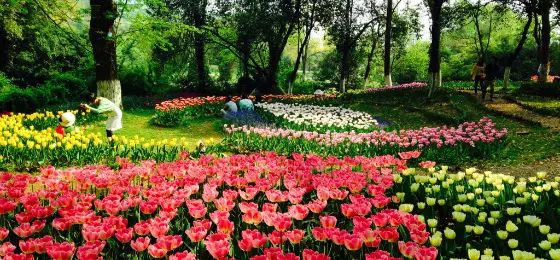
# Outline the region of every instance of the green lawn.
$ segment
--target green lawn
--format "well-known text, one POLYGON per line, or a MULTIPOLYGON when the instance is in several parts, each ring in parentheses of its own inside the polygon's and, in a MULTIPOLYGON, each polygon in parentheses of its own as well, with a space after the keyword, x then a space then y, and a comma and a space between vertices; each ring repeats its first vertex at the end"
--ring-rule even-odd
MULTIPOLYGON (((131 138, 137 136, 145 138, 147 140, 152 139, 157 140, 177 138, 185 138, 190 149, 194 149, 200 140, 206 143, 211 141, 218 142, 222 139, 222 134, 219 129, 222 122, 221 119, 214 117, 196 120, 186 127, 166 128, 151 125, 149 121, 155 112, 153 109, 134 109, 123 111, 123 129, 116 131, 116 135, 131 138)), ((105 120, 97 123, 86 130, 89 132, 99 133, 105 136, 105 120)))

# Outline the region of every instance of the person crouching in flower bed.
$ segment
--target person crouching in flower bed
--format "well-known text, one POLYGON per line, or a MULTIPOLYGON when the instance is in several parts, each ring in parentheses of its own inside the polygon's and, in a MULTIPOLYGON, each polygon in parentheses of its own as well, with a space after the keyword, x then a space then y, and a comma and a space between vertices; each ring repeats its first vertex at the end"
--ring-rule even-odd
POLYGON ((254 111, 254 105, 251 99, 249 99, 247 94, 243 94, 242 97, 242 98, 239 102, 239 110, 244 111, 254 111))
POLYGON ((108 119, 106 123, 106 134, 108 139, 112 141, 113 132, 122 128, 122 112, 120 108, 114 103, 108 99, 103 97, 98 97, 93 92, 90 96, 90 102, 93 104, 98 106, 96 109, 86 104, 81 104, 80 107, 84 109, 88 109, 94 112, 107 115, 108 119))
POLYGON ((70 112, 65 112, 59 116, 59 126, 54 131, 63 137, 64 137, 66 133, 72 132, 76 130, 74 126, 75 120, 76 118, 74 114, 70 112))
POLYGON ((227 96, 225 102, 226 100, 226 102, 223 109, 220 111, 222 112, 224 116, 227 116, 229 114, 237 113, 238 112, 238 108, 236 103, 232 101, 232 97, 231 96, 227 96))

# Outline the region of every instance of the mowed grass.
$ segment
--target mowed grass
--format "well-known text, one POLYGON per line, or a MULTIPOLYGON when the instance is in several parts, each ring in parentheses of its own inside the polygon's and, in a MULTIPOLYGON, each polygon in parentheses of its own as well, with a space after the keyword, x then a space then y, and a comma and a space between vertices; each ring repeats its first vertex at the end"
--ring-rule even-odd
MULTIPOLYGON (((157 141, 159 140, 177 138, 185 138, 187 143, 188 149, 194 149, 200 140, 206 143, 218 142, 223 138, 223 134, 220 132, 219 128, 222 122, 220 118, 213 117, 211 116, 203 119, 193 120, 188 126, 184 126, 172 128, 165 128, 152 125, 149 121, 156 112, 152 109, 135 109, 123 111, 123 128, 117 131, 114 135, 130 138, 137 136, 148 140, 152 139, 157 141)), ((86 132, 99 133, 103 136, 105 135, 105 121, 101 121, 88 128, 86 132)))

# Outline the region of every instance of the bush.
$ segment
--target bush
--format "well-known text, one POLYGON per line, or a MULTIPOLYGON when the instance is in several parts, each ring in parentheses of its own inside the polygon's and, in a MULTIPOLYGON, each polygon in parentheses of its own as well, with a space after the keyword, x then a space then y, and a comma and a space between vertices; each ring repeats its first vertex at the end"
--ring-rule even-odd
POLYGON ((524 94, 540 96, 551 97, 560 97, 560 82, 548 83, 530 82, 526 82, 521 84, 521 86, 518 91, 519 94, 524 94))
POLYGON ((293 88, 293 94, 313 94, 315 90, 320 89, 324 91, 330 88, 335 88, 337 87, 336 83, 331 82, 311 81, 298 81, 294 83, 293 88))

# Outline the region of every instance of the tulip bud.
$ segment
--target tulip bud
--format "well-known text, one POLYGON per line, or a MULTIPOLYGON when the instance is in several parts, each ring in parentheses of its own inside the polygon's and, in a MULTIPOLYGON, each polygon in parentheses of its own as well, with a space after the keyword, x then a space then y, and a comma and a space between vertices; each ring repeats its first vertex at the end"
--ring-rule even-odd
POLYGON ((458 222, 461 223, 465 221, 466 215, 466 214, 462 212, 455 211, 453 212, 452 213, 452 218, 458 222))
POLYGON ((549 241, 545 240, 544 240, 539 243, 539 247, 544 250, 547 251, 551 249, 551 243, 549 241))
POLYGON ((494 225, 497 224, 497 220, 494 218, 491 217, 487 219, 487 220, 490 225, 494 225))
POLYGON ((485 256, 492 256, 493 254, 493 250, 489 248, 486 248, 483 253, 485 256))
POLYGON ((544 235, 548 234, 550 231, 550 226, 546 225, 540 225, 539 228, 539 232, 544 235))
POLYGON ((415 192, 413 193, 417 192, 420 186, 420 184, 418 183, 415 183, 411 184, 410 188, 411 192, 415 192))
POLYGON ((506 230, 511 233, 514 232, 516 232, 518 229, 517 225, 516 225, 510 220, 508 220, 506 224, 506 230))
POLYGON ((471 233, 473 230, 473 226, 469 225, 465 225, 465 232, 467 233, 471 233))
POLYGON ((560 249, 553 249, 549 251, 549 254, 552 260, 560 260, 560 249))
POLYGON ((473 230, 476 235, 481 235, 484 231, 484 227, 482 226, 477 226, 479 225, 475 226, 474 226, 473 230))
POLYGON ((467 201, 467 195, 463 194, 459 194, 458 193, 457 198, 460 203, 463 203, 467 201))
POLYGON ((495 198, 493 197, 488 197, 487 196, 486 201, 489 205, 493 205, 495 201, 495 198))
POLYGON ((447 226, 445 230, 444 231, 444 233, 446 238, 451 240, 456 238, 456 234, 454 230, 453 230, 448 227, 447 226))
POLYGON ((409 213, 413 211, 414 205, 412 204, 402 204, 400 205, 399 206, 399 211, 400 211, 404 212, 409 213))
POLYGON ((468 256, 469 260, 478 260, 480 257, 480 251, 476 249, 468 249, 468 256))
POLYGON ((428 219, 427 221, 428 225, 430 228, 434 228, 437 227, 438 222, 437 219, 428 219))
POLYGON ((539 179, 544 179, 546 177, 547 173, 545 172, 540 171, 542 172, 537 172, 536 174, 539 179))
POLYGON ((547 234, 547 240, 553 244, 559 243, 558 242, 560 239, 560 234, 556 233, 551 233, 547 234))
POLYGON ((436 200, 437 199, 428 197, 427 199, 426 197, 426 202, 428 206, 434 206, 436 202, 436 200))
POLYGON ((405 197, 405 193, 403 192, 397 192, 396 195, 400 200, 401 201, 403 201, 405 197))
POLYGON ((438 202, 438 205, 442 206, 445 205, 446 201, 445 199, 440 199, 436 202, 438 202))
POLYGON ((509 239, 508 242, 508 246, 512 249, 514 249, 518 247, 518 240, 514 239, 509 239))
POLYGON ((484 206, 486 201, 485 199, 477 199, 476 202, 477 206, 480 207, 484 206))
POLYGON ((429 238, 430 242, 431 245, 435 247, 439 247, 440 246, 442 242, 442 237, 440 236, 434 235, 429 238))
POLYGON ((499 260, 509 260, 512 259, 508 256, 499 256, 499 260))
POLYGON ((467 199, 469 200, 473 200, 475 196, 475 194, 473 193, 467 193, 467 199))
POLYGON ((508 232, 507 231, 499 230, 498 229, 497 234, 498 238, 502 240, 503 240, 507 239, 508 235, 508 232))
POLYGON ((418 202, 417 205, 418 209, 422 210, 425 209, 426 204, 423 202, 418 202))

